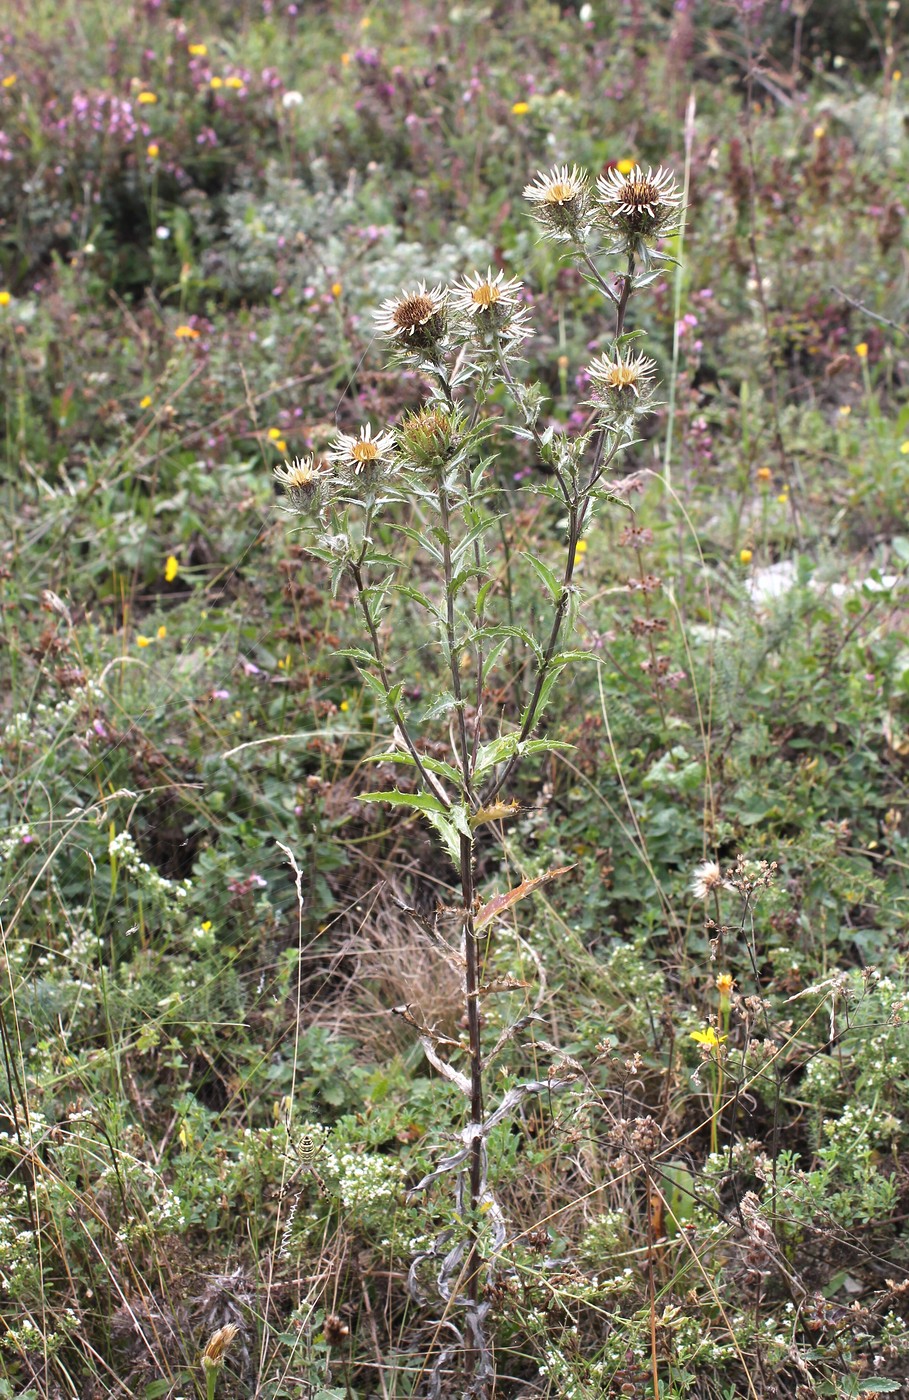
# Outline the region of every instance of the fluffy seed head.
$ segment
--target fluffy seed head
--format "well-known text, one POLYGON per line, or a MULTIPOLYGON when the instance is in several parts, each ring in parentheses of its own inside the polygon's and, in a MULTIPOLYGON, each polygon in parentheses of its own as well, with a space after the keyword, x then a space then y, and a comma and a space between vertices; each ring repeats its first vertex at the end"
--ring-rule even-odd
POLYGON ((690 890, 695 899, 706 900, 712 892, 726 886, 719 865, 712 861, 706 861, 696 867, 692 873, 690 890))

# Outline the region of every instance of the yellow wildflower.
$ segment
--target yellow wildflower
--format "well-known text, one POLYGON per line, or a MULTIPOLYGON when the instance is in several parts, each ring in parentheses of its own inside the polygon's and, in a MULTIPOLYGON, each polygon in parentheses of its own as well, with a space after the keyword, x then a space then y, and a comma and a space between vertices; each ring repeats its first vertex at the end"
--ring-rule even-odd
POLYGON ((739 562, 743 565, 747 565, 752 561, 753 555, 753 551, 747 548, 742 548, 739 552, 739 562))
POLYGON ((205 933, 210 931, 212 927, 212 920, 206 920, 202 922, 201 927, 205 933))
POLYGON ((892 83, 897 84, 901 81, 902 75, 901 70, 895 69, 892 75, 892 83))
POLYGON ((529 104, 525 101, 517 101, 512 106, 511 110, 513 115, 526 115, 530 109, 529 104))
POLYGON ((150 395, 145 395, 140 401, 139 405, 140 409, 146 409, 152 404, 152 399, 150 395))
POLYGON ((768 467, 764 466, 757 469, 756 475, 758 480, 765 482, 772 480, 772 470, 768 467))
POLYGON ((236 75, 230 75, 225 81, 225 86, 234 90, 242 88, 244 85, 243 79, 236 75))
POLYGON ((179 563, 176 557, 172 554, 167 557, 165 565, 164 576, 167 583, 173 582, 177 576, 179 569, 179 563))
POLYGON ((150 143, 147 148, 147 154, 150 159, 154 159, 158 157, 160 150, 159 146, 155 143, 150 143))
POLYGON ((690 1038, 700 1044, 713 1048, 717 1047, 727 1039, 726 1034, 718 1036, 713 1027, 709 1027, 705 1030, 694 1031, 690 1033, 690 1038))
POLYGON ((14 86, 17 81, 17 74, 13 73, 6 76, 2 79, 2 86, 8 89, 14 86))
POLYGON ((157 632, 157 636, 159 640, 163 640, 167 634, 167 630, 166 626, 162 624, 158 627, 157 632))
POLYGON ((361 18, 359 27, 364 30, 371 26, 372 20, 370 16, 365 16, 361 18))
POLYGON ((351 60, 351 56, 349 52, 342 52, 340 59, 342 66, 346 67, 350 65, 351 60))
POLYGON ((156 94, 149 90, 141 90, 137 96, 137 102, 141 105, 153 105, 157 103, 158 99, 156 94))
POLYGON ((851 413, 851 405, 847 404, 840 405, 839 412, 840 416, 845 417, 849 416, 851 413))
POLYGON ((267 436, 272 441, 276 441, 281 438, 282 434, 281 429, 273 427, 268 429, 267 436))
POLYGON ((188 45, 188 52, 191 56, 198 57, 203 57, 207 55, 207 45, 203 43, 193 43, 188 45))
POLYGON ((145 648, 151 644, 151 639, 141 634, 136 637, 136 644, 141 648, 145 648))
POLYGON ((721 996, 728 997, 736 984, 730 973, 722 973, 717 976, 715 985, 721 996))
POLYGON ((826 135, 826 128, 823 124, 819 124, 814 127, 813 132, 814 139, 819 141, 826 135))
POLYGON ((624 158, 617 163, 617 168, 620 174, 628 176, 635 168, 636 161, 628 158, 624 158))
POLYGON ((869 348, 866 342, 861 342, 854 347, 856 355, 861 359, 867 358, 869 348))
POLYGON ((217 90, 223 87, 224 83, 222 78, 216 75, 210 79, 209 85, 211 89, 217 90))
POLYGON ((902 455, 909 455, 909 438, 901 443, 899 450, 902 455))
POLYGON ((341 282, 334 282, 331 287, 331 292, 334 297, 338 298, 341 296, 343 288, 341 282))
POLYGON ((175 337, 179 339, 195 339, 199 338, 200 332, 196 329, 188 325, 184 324, 177 327, 174 332, 175 337))
POLYGON ((285 455, 288 451, 287 443, 281 437, 275 443, 275 448, 280 454, 285 455))
POLYGON ((5 307, 9 305, 12 298, 10 292, 6 290, 2 290, 0 293, 0 307, 5 307))

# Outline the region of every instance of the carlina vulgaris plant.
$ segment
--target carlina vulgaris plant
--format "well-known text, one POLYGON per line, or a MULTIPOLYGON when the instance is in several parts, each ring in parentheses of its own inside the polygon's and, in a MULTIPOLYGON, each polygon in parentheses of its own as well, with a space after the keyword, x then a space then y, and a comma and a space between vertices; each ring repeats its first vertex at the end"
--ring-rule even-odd
POLYGON ((365 424, 356 432, 339 434, 326 462, 304 457, 275 470, 289 512, 300 518, 309 552, 328 566, 333 595, 349 589, 361 619, 364 644, 345 650, 391 727, 389 748, 374 758, 410 769, 411 785, 360 794, 362 800, 413 809, 432 825, 458 876, 460 947, 448 943, 430 917, 404 911, 462 978, 467 1046, 438 1035, 406 1007, 394 1008, 414 1027, 429 1062, 465 1096, 468 1116, 457 1147, 414 1187, 415 1195, 452 1172, 456 1177, 454 1222, 412 1263, 410 1291, 423 1302, 420 1273, 432 1261, 452 1343, 436 1355, 429 1369, 429 1393, 441 1394, 445 1366, 459 1366, 465 1395, 488 1396, 494 1377, 489 1331, 491 1287, 508 1230, 489 1178, 487 1141, 527 1095, 550 1094, 574 1082, 580 1067, 554 1066, 548 1078, 514 1084, 491 1110, 487 1104, 487 1071, 514 1036, 539 1016, 522 1014, 490 1045, 484 1043, 480 1000, 496 992, 518 990, 514 982, 494 976, 491 934, 498 918, 561 871, 549 869, 483 900, 476 881, 475 845, 482 828, 502 824, 521 809, 510 791, 523 761, 568 745, 537 735, 546 706, 565 671, 588 654, 565 648, 580 604, 574 577, 581 540, 601 502, 615 499, 605 486, 608 471, 636 437, 639 420, 655 406, 655 363, 640 352, 625 323, 631 297, 660 276, 664 241, 678 226, 680 198, 669 171, 613 173, 595 183, 575 166, 539 174, 524 191, 546 238, 554 240, 611 307, 616 322, 610 348, 590 365, 587 428, 577 437, 539 424, 546 394, 521 375, 521 344, 531 332, 523 285, 502 270, 470 273, 450 288, 419 286, 385 302, 377 314, 378 330, 391 344, 397 365, 417 374, 427 387, 425 402, 391 430, 365 424), (503 385, 517 413, 516 436, 535 446, 541 478, 521 487, 548 498, 566 522, 561 574, 533 553, 522 556, 530 579, 542 590, 551 615, 538 634, 509 614, 500 593, 502 492, 495 475, 497 422, 487 407, 503 385), (389 630, 388 616, 411 608, 428 626, 438 667, 430 702, 418 714, 407 709, 398 640, 413 641, 412 628, 389 630), (499 697, 514 693, 515 675, 501 674, 522 651, 530 657, 529 697, 508 714, 499 697), (608 277, 601 264, 617 258, 620 269, 608 277))

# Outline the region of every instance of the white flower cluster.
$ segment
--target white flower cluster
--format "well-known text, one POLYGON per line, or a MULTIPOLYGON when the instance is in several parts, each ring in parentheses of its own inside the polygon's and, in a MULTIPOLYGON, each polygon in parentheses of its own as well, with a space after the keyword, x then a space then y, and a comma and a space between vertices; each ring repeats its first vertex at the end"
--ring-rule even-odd
POLYGON ((192 887, 191 880, 174 881, 162 876, 141 858, 133 838, 129 832, 124 830, 113 837, 109 844, 109 854, 115 860, 136 879, 145 892, 154 897, 181 901, 185 899, 192 887))
POLYGON ((34 1246, 34 1233, 30 1230, 18 1229, 16 1220, 10 1214, 0 1213, 0 1291, 8 1297, 14 1297, 20 1290, 24 1275, 35 1262, 37 1257, 34 1246))
POLYGON ((0 864, 5 864, 16 853, 35 840, 34 834, 27 822, 10 828, 9 833, 4 839, 0 840, 0 864))
POLYGON ((83 686, 77 687, 66 697, 53 705, 38 701, 31 709, 15 713, 4 727, 3 738, 7 742, 42 742, 56 738, 65 724, 90 701, 100 703, 106 698, 102 687, 93 681, 89 681, 83 686))
POLYGON ((377 1154, 344 1151, 338 1154, 329 1154, 335 1158, 340 1199, 344 1207, 349 1210, 377 1203, 394 1197, 400 1192, 403 1182, 403 1175, 399 1164, 377 1154))

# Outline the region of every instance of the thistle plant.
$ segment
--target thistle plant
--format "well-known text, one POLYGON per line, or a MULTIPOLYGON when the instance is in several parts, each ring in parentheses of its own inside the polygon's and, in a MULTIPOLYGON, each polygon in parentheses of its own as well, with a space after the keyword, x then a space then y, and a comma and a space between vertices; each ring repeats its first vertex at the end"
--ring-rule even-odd
POLYGON ((396 1009, 414 1026, 430 1063, 465 1095, 467 1120, 459 1146, 413 1189, 419 1193, 450 1172, 456 1177, 457 1220, 411 1268, 412 1289, 419 1295, 419 1271, 431 1257, 456 1343, 436 1358, 432 1387, 439 1391, 442 1367, 459 1351, 466 1394, 487 1395, 493 1378, 488 1322, 497 1259, 508 1233, 488 1175, 487 1139, 524 1097, 570 1084, 577 1068, 513 1086, 493 1108, 486 1101, 490 1064, 534 1015, 518 1017, 491 1045, 484 1038, 480 1001, 514 985, 495 978, 490 934, 502 914, 561 871, 546 870, 510 890, 484 893, 477 886, 475 851, 481 833, 496 830, 521 810, 515 784, 527 759, 568 746, 539 733, 547 705, 572 666, 589 657, 568 647, 581 599, 574 577, 580 546, 599 506, 610 500, 609 473, 655 403, 655 363, 637 350, 637 333, 626 328, 630 298, 658 277, 666 240, 677 227, 680 200, 670 173, 635 170, 596 180, 567 165, 538 176, 524 191, 543 232, 600 292, 615 323, 609 349, 590 364, 586 428, 576 437, 541 424, 546 394, 521 373, 521 347, 531 330, 522 283, 501 271, 471 272, 452 287, 417 287, 385 302, 377 314, 377 329, 390 345, 395 361, 425 385, 424 403, 391 428, 369 424, 338 436, 326 461, 301 458, 276 470, 288 511, 302 519, 308 550, 330 568, 332 593, 347 598, 359 614, 364 644, 344 651, 387 720, 390 741, 377 760, 402 766, 409 780, 392 789, 363 793, 360 799, 413 809, 434 828, 457 877, 459 946, 449 944, 432 921, 410 908, 408 915, 462 978, 466 1047, 437 1035, 406 1007, 396 1009), (534 446, 538 477, 521 488, 547 498, 563 538, 560 570, 533 552, 517 560, 539 595, 532 614, 545 619, 539 628, 517 616, 506 592, 501 523, 508 502, 496 470, 504 430, 534 446), (432 639, 437 681, 429 703, 419 712, 405 698, 403 639, 420 625, 432 639), (506 431, 491 406, 504 390, 517 420, 506 431), (531 666, 522 704, 501 701, 518 693, 516 669, 531 666))

